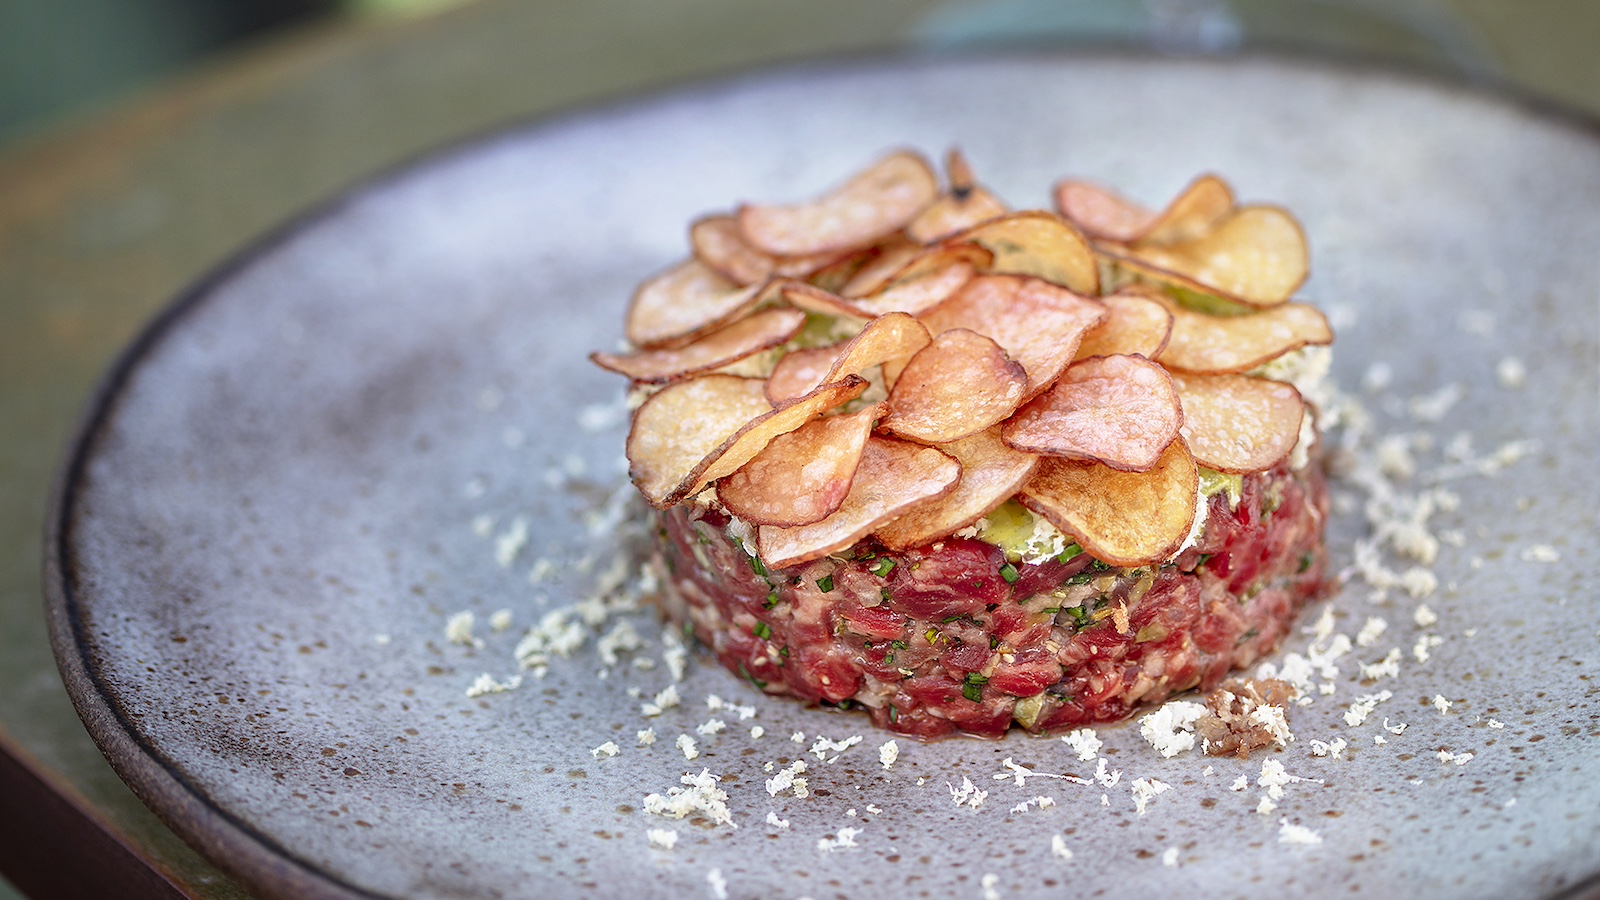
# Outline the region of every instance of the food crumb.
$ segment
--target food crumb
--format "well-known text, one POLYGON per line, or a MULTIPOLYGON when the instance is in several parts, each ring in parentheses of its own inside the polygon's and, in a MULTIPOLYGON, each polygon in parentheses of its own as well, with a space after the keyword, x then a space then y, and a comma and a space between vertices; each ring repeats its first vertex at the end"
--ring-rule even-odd
POLYGON ((491 615, 488 621, 491 629, 496 633, 503 632, 509 628, 513 623, 513 613, 509 608, 498 610, 491 615))
POLYGON ((983 896, 985 900, 999 900, 1000 896, 997 886, 999 882, 999 876, 993 873, 987 873, 980 879, 980 884, 984 892, 983 896))
POLYGON ((1435 695, 1430 704, 1442 715, 1447 714, 1452 705, 1451 701, 1445 698, 1441 695, 1435 695))
POLYGON ((1171 847, 1164 851, 1162 855, 1162 865, 1169 867, 1176 867, 1179 863, 1179 849, 1176 847, 1171 847))
POLYGON ((687 734, 680 734, 675 743, 677 748, 683 752, 686 760, 694 760, 699 754, 695 741, 687 734))
POLYGON ((889 770, 897 760, 899 755, 899 747, 897 741, 893 740, 889 740, 879 747, 879 760, 884 770, 889 770))
POLYGON ((595 760, 604 757, 614 757, 619 754, 620 748, 613 741, 606 741, 606 742, 590 751, 595 760))
POLYGON ((1501 385, 1509 389, 1519 389, 1525 386, 1527 375, 1526 367, 1522 361, 1516 357, 1509 356, 1501 359, 1496 366, 1496 376, 1501 385))
POLYGON ((950 792, 954 805, 959 807, 964 805, 977 810, 983 804, 987 797, 987 792, 979 789, 971 781, 969 777, 963 776, 960 789, 947 782, 946 785, 950 792))
POLYGON ((845 826, 838 829, 834 838, 822 838, 817 841, 817 846, 820 851, 829 852, 839 848, 853 848, 858 846, 855 841, 855 837, 861 833, 863 829, 845 826))
POLYGON ((1093 728, 1081 728, 1070 732, 1060 738, 1064 742, 1068 744, 1077 754, 1077 758, 1081 761, 1093 761, 1103 745, 1093 728))
POLYGON ((1236 792, 1242 791, 1248 788, 1250 778, 1246 775, 1239 775, 1230 786, 1230 790, 1236 792))
POLYGON ((445 636, 448 643, 471 647, 482 647, 482 641, 474 638, 473 632, 475 621, 474 613, 469 610, 463 610, 451 616, 445 626, 445 636))
POLYGON ((1437 615, 1425 602, 1417 606, 1413 614, 1413 620, 1416 625, 1423 628, 1430 627, 1437 623, 1438 619, 1437 615))
POLYGON ((1279 842, 1285 844, 1308 845, 1318 845, 1322 843, 1322 838, 1316 831, 1304 826, 1290 823, 1286 818, 1280 820, 1279 842))
POLYGON ((1495 719, 1489 718, 1486 723, 1489 728, 1494 729, 1503 729, 1505 724, 1495 719))
POLYGON ((1559 561, 1561 557, 1558 550, 1548 544, 1536 544, 1524 549, 1520 554, 1521 560, 1529 562, 1552 563, 1559 561))
POLYGON ((653 728, 647 728, 636 732, 636 738, 638 746, 649 746, 654 744, 656 740, 656 735, 653 728))
POLYGON ((1065 861, 1070 861, 1073 857, 1073 852, 1067 847, 1065 839, 1061 834, 1052 835, 1051 844, 1051 855, 1065 861))
POLYGON ((1441 763, 1452 763, 1458 766, 1463 766, 1475 756, 1470 752, 1465 752, 1452 754, 1448 750, 1442 749, 1436 754, 1441 763))
POLYGON ((720 719, 713 718, 697 726, 696 732, 703 736, 710 736, 718 734, 726 729, 726 724, 720 719))
POLYGON ((1131 783, 1131 790, 1135 804, 1136 812, 1142 816, 1145 812, 1147 803, 1156 796, 1171 789, 1171 785, 1153 778, 1138 778, 1131 783))
POLYGON ((1347 746, 1347 742, 1342 738, 1336 738, 1330 742, 1323 742, 1315 739, 1310 742, 1310 748, 1313 756, 1337 759, 1343 759, 1343 753, 1347 746))
POLYGON ((517 689, 521 684, 523 678, 519 675, 513 676, 504 682, 497 681, 488 673, 482 673, 477 678, 465 691, 466 697, 473 699, 491 694, 505 693, 517 689))
POLYGON ((788 829, 790 824, 789 820, 780 818, 776 813, 769 811, 766 820, 768 824, 780 829, 788 829))
POLYGON ((650 845, 661 849, 670 850, 674 848, 678 840, 679 836, 677 832, 669 829, 649 829, 646 834, 650 845))
POLYGON ((750 730, 750 735, 752 739, 759 739, 764 736, 765 731, 763 726, 758 725, 752 727, 750 730))
POLYGON ((1140 719, 1140 735, 1165 758, 1170 758, 1193 748, 1195 744, 1194 730, 1196 721, 1208 712, 1206 705, 1185 701, 1170 701, 1140 719))
POLYGON ((1287 723, 1287 706, 1297 692, 1296 687, 1287 681, 1269 678, 1229 679, 1206 697, 1203 715, 1194 722, 1195 731, 1201 737, 1203 750, 1211 756, 1233 755, 1241 759, 1248 758, 1253 751, 1270 746, 1283 747, 1295 738, 1287 723))
POLYGON ((727 900, 728 896, 727 886, 727 882, 719 868, 714 868, 707 873, 707 880, 715 900, 727 900))
POLYGON ((1363 626, 1356 636, 1355 643, 1361 647, 1368 647, 1375 643, 1387 629, 1388 625, 1387 620, 1376 616, 1367 618, 1363 626))

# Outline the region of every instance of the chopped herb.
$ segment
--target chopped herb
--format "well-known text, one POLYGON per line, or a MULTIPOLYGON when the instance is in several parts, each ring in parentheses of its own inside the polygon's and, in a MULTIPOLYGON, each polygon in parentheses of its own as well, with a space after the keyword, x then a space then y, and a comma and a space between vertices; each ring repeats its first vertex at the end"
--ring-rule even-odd
POLYGON ((886 557, 880 559, 871 567, 871 572, 878 577, 887 577, 890 572, 895 568, 895 562, 886 557))
POLYGON ((834 590, 834 580, 832 576, 828 575, 816 581, 816 585, 821 592, 828 593, 834 590))
POLYGON ((779 655, 784 658, 788 658, 790 655, 790 648, 786 645, 779 649, 779 655))
POLYGON ((759 689, 764 689, 766 686, 766 682, 759 680, 749 673, 742 661, 738 665, 738 669, 741 675, 748 680, 759 689))
POLYGON ((766 576, 768 571, 758 556, 751 555, 748 559, 749 564, 754 573, 759 576, 766 576))
POLYGON ((1060 607, 1047 607, 1040 611, 1044 614, 1055 615, 1062 611, 1060 607))
POLYGON ((891 642, 891 646, 897 649, 907 649, 910 645, 905 641, 897 639, 891 642))
POLYGON ((980 687, 988 682, 988 678, 974 672, 969 672, 964 680, 962 691, 963 696, 967 699, 974 702, 980 702, 982 694, 980 687))
POLYGON ((887 588, 880 589, 880 599, 885 602, 889 602, 891 599, 891 591, 887 588))
POLYGON ((796 575, 790 581, 791 585, 798 586, 803 583, 803 576, 796 575))
POLYGON ((766 599, 763 604, 763 608, 770 610, 774 608, 779 601, 779 594, 777 590, 773 588, 768 594, 766 599))
POLYGON ((752 629, 753 634, 759 639, 766 640, 770 638, 772 633, 769 625, 764 622, 757 622, 752 629))
POLYGON ((1081 546, 1074 542, 1070 542, 1066 547, 1061 554, 1057 555, 1057 561, 1063 563, 1068 562, 1083 553, 1081 546))
POLYGON ((1020 575, 1016 567, 1011 562, 1007 562, 1000 567, 999 572, 1002 578, 1009 584, 1014 584, 1019 580, 1020 575))
POLYGON ((1077 586, 1087 584, 1094 577, 1092 573, 1085 571, 1071 577, 1066 580, 1065 584, 1071 586, 1077 586))
POLYGON ((1089 568, 1093 571, 1100 572, 1110 570, 1114 568, 1112 565, 1097 559, 1091 561, 1089 568))
POLYGON ((712 540, 702 531, 698 528, 695 528, 695 533, 699 543, 703 545, 710 545, 712 540))
POLYGON ((925 638, 930 645, 936 645, 939 635, 938 629, 933 628, 929 628, 924 635, 925 638))
POLYGON ((1080 628, 1089 623, 1089 613, 1081 606, 1069 607, 1063 610, 1073 621, 1080 628))
POLYGON ((1303 573, 1309 569, 1314 564, 1314 553, 1308 552, 1302 555, 1299 562, 1298 573, 1303 573))
POLYGON ((1252 628, 1243 634, 1236 642, 1236 647, 1239 646, 1253 638, 1259 634, 1258 629, 1252 628))
POLYGON ((991 636, 989 639, 989 644, 991 651, 999 646, 999 638, 991 636))
POLYGON ((964 681, 968 684, 981 685, 988 683, 989 678, 977 672, 968 672, 965 677, 964 681))
POLYGON ((1197 566, 1203 565, 1217 554, 1200 554, 1198 558, 1197 566))
POLYGON ((897 722, 899 716, 897 708, 892 704, 889 705, 888 720, 892 723, 897 722))
POLYGON ((963 614, 957 614, 955 615, 949 616, 941 620, 941 624, 947 624, 963 618, 963 614))

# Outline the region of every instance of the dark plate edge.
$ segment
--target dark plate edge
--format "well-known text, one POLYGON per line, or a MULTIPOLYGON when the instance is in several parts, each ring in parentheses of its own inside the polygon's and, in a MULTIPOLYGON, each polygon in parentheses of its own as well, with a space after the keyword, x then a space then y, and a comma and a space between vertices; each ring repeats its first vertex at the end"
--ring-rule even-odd
MULTIPOLYGON (((768 67, 732 70, 550 110, 530 118, 509 120, 417 153, 361 178, 260 236, 201 276, 151 319, 115 359, 89 395, 52 483, 44 525, 42 579, 48 635, 66 690, 81 721, 115 772, 157 816, 204 857, 259 895, 342 900, 385 896, 359 888, 299 858, 263 834, 213 804, 166 759, 142 739, 101 680, 78 609, 71 568, 73 515, 86 464, 130 374, 178 322, 238 273, 363 196, 425 169, 504 139, 586 118, 614 116, 670 98, 717 91, 747 78, 783 79, 848 67, 864 70, 894 67, 912 68, 1021 58, 1157 60, 1215 66, 1266 63, 1415 82, 1452 93, 1509 104, 1600 139, 1600 117, 1504 82, 1457 77, 1422 65, 1378 57, 1340 55, 1288 46, 1255 46, 1231 55, 1178 57, 1135 46, 1064 47, 998 49, 992 46, 933 53, 913 46, 832 55, 768 67)), ((1550 900, 1592 900, 1600 897, 1599 870, 1551 895, 1550 900)))

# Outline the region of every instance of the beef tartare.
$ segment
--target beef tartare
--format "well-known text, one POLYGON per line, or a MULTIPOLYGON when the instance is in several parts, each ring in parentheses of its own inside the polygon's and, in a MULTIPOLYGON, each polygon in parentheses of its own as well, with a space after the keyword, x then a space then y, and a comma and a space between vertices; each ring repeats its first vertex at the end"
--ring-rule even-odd
POLYGON ((1057 212, 1008 212, 952 153, 945 188, 920 156, 897 152, 815 202, 791 206, 747 206, 694 224, 692 258, 643 284, 627 316, 628 353, 594 353, 597 364, 630 377, 636 408, 627 446, 631 477, 658 516, 665 607, 726 665, 763 691, 867 710, 881 727, 925 739, 958 732, 995 738, 1013 724, 1037 733, 1115 720, 1191 687, 1208 690, 1275 647, 1301 606, 1328 588, 1322 539, 1327 500, 1313 412, 1293 382, 1318 375, 1332 331, 1315 308, 1289 299, 1307 275, 1304 235, 1281 208, 1239 204, 1220 178, 1200 177, 1162 211, 1150 211, 1085 181, 1057 185, 1057 212))

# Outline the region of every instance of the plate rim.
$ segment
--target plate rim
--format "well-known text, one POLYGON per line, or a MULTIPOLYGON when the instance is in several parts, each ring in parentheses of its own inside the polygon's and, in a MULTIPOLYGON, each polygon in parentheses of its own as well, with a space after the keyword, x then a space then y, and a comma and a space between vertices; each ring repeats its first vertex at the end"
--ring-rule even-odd
MULTIPOLYGON (((932 52, 913 47, 823 55, 783 64, 742 68, 564 106, 468 133, 387 164, 316 202, 240 246, 175 294, 112 359, 84 402, 53 477, 43 525, 42 588, 49 641, 66 691, 87 732, 118 777, 176 834, 209 861, 258 895, 339 900, 388 896, 355 885, 300 857, 215 803, 145 740, 114 698, 89 652, 74 586, 72 538, 84 472, 133 372, 187 317, 248 268, 370 194, 496 143, 590 119, 614 116, 743 84, 799 80, 813 73, 868 72, 1026 61, 1059 62, 1149 62, 1226 69, 1265 64, 1294 70, 1331 72, 1379 83, 1403 82, 1502 104, 1583 132, 1600 143, 1600 115, 1502 81, 1477 79, 1412 62, 1278 46, 1255 47, 1224 55, 1176 56, 1136 46, 1008 48, 988 46, 932 52)), ((1550 896, 1550 900, 1600 899, 1600 868, 1550 896)))

